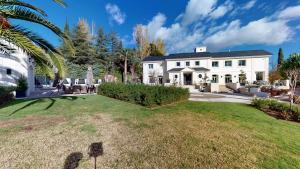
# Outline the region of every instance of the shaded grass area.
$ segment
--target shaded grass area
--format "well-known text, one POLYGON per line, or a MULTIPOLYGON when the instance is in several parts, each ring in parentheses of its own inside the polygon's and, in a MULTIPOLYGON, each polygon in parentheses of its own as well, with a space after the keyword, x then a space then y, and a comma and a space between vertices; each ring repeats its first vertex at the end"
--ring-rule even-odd
MULTIPOLYGON (((36 135, 42 139, 48 139, 56 141, 70 135, 64 128, 70 128, 73 135, 85 138, 81 140, 75 140, 72 144, 76 145, 108 138, 106 144, 113 145, 118 151, 113 154, 108 153, 108 159, 105 163, 110 168, 228 168, 300 168, 300 125, 292 122, 277 120, 248 105, 231 103, 185 102, 151 109, 101 96, 76 96, 46 99, 26 100, 18 100, 0 109, 0 141, 18 142, 21 138, 17 135, 21 133, 25 138, 29 135, 36 135), (55 136, 51 139, 51 133, 43 137, 40 133, 51 132, 53 128, 64 131, 59 137, 55 136), (112 129, 114 125, 120 126, 119 130, 114 131, 115 136, 108 136, 107 128, 112 129), (104 120, 98 115, 103 115, 111 117, 113 121, 108 123, 104 120), (109 155, 117 157, 110 159, 109 155), (119 158, 118 154, 123 154, 119 158)), ((32 145, 27 149, 35 151, 36 146, 32 145)), ((88 166, 88 162, 84 161, 81 166, 88 166)), ((1 154, 6 149, 0 149, 1 154)), ((56 150, 61 152, 61 147, 56 150)), ((54 150, 48 149, 49 153, 54 150)), ((38 162, 36 166, 42 165, 38 162)))

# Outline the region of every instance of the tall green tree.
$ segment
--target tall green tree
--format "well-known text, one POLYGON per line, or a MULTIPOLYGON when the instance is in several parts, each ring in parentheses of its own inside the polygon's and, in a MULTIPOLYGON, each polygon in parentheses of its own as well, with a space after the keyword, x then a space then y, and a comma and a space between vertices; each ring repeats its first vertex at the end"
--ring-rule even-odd
MULTIPOLYGON (((60 52, 50 43, 45 39, 33 32, 19 25, 14 24, 9 21, 9 19, 13 19, 25 21, 41 25, 47 28, 53 32, 61 38, 67 42, 69 41, 68 37, 54 24, 47 20, 47 16, 46 12, 39 8, 28 3, 17 0, 0 0, 0 37, 5 40, 17 46, 22 49, 27 53, 34 58, 36 63, 40 66, 44 72, 46 72, 53 77, 53 70, 58 70, 58 74, 62 77, 64 73, 63 66, 63 59, 60 52)), ((63 6, 65 6, 64 0, 53 0, 57 3, 63 6)), ((2 42, 0 42, 2 46, 6 45, 2 42)))
POLYGON ((93 45, 92 37, 89 30, 89 26, 87 22, 85 20, 81 19, 80 19, 78 23, 75 27, 73 31, 72 38, 73 43, 75 50, 75 56, 71 60, 73 63, 81 65, 89 64, 91 65, 95 63, 96 61, 96 51, 93 45))
POLYGON ((106 57, 105 56, 104 60, 107 64, 106 66, 107 71, 109 74, 113 74, 116 71, 117 67, 118 57, 118 53, 123 49, 122 44, 119 39, 116 33, 114 32, 112 32, 108 35, 107 40, 107 49, 108 51, 106 57))
MULTIPOLYGON (((75 53, 75 50, 74 50, 72 42, 70 43, 69 41, 69 43, 63 40, 60 47, 59 48, 60 52, 61 51, 63 57, 69 61, 70 60, 74 57, 75 53)), ((66 36, 71 39, 71 34, 69 25, 68 20, 66 20, 64 28, 64 32, 66 36)))
POLYGON ((282 65, 284 61, 284 57, 283 50, 284 49, 280 48, 278 54, 278 66, 282 65))
POLYGON ((280 71, 283 75, 285 77, 289 80, 290 88, 290 109, 292 109, 292 105, 294 100, 294 97, 297 85, 297 82, 299 78, 300 74, 300 54, 295 54, 297 53, 290 55, 290 57, 285 61, 284 61, 280 67, 280 71))
POLYGON ((106 56, 108 53, 108 38, 103 29, 101 28, 99 28, 97 33, 96 40, 96 54, 98 59, 103 60, 106 56))

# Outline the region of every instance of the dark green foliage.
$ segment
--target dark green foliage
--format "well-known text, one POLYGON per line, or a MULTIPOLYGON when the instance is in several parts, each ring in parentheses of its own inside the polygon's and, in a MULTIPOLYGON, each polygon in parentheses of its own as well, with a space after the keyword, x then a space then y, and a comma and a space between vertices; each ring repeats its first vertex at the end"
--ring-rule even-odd
POLYGON ((73 31, 72 38, 73 43, 75 48, 75 54, 74 58, 71 59, 71 62, 81 65, 86 64, 91 64, 91 65, 95 63, 96 53, 95 47, 93 46, 92 39, 91 35, 89 31, 89 27, 86 21, 84 20, 80 20, 76 26, 73 31))
POLYGON ((277 112, 279 117, 283 119, 288 120, 300 122, 300 107, 296 105, 292 106, 292 110, 290 110, 290 106, 288 103, 280 102, 276 100, 268 99, 255 99, 252 101, 252 105, 257 108, 263 111, 269 111, 269 110, 277 112))
POLYGON ((96 55, 97 59, 102 60, 104 60, 108 54, 108 50, 107 45, 108 47, 108 41, 109 43, 107 35, 105 33, 102 28, 99 28, 96 38, 96 42, 95 46, 96 50, 96 55))
MULTIPOLYGON (((72 78, 76 78, 74 79, 81 78, 86 78, 87 70, 88 65, 81 65, 68 62, 67 64, 66 62, 67 76, 67 77, 72 78)), ((93 74, 95 79, 99 79, 103 78, 105 71, 104 73, 103 65, 101 64, 95 64, 92 66, 93 70, 93 74)))
POLYGON ((164 54, 157 48, 156 44, 152 43, 150 43, 150 47, 149 48, 150 52, 149 56, 164 56, 164 54))
POLYGON ((12 92, 15 91, 16 88, 14 87, 10 87, 0 86, 0 106, 5 104, 13 100, 14 98, 14 96, 12 92))
POLYGON ((280 48, 278 54, 278 65, 282 65, 284 61, 284 57, 283 50, 284 49, 280 48))
POLYGON ((138 104, 149 107, 153 107, 159 105, 164 105, 176 102, 187 100, 189 97, 189 93, 188 89, 179 88, 175 87, 153 86, 149 86, 140 84, 127 84, 127 85, 119 83, 104 83, 99 86, 98 90, 98 94, 117 99, 129 102, 138 104))
MULTIPOLYGON (((61 46, 60 45, 59 49, 63 55, 64 58, 68 60, 71 60, 74 56, 75 52, 72 46, 69 42, 62 41, 61 46)), ((70 40, 71 38, 71 34, 69 25, 67 19, 64 27, 64 31, 65 35, 69 37, 70 40)), ((73 43, 72 41, 71 43, 73 43)))
POLYGON ((28 89, 28 85, 27 80, 24 76, 21 76, 17 81, 17 86, 16 91, 23 92, 27 90, 28 89))

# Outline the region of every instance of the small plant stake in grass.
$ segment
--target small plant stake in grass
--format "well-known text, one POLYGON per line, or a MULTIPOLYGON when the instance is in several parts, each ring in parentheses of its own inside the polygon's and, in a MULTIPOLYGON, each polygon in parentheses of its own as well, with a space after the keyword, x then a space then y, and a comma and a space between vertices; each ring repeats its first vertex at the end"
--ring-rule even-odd
POLYGON ((90 157, 94 157, 94 161, 95 163, 94 168, 96 169, 96 161, 97 157, 103 155, 103 146, 102 142, 98 142, 96 143, 92 143, 89 147, 89 155, 90 157))

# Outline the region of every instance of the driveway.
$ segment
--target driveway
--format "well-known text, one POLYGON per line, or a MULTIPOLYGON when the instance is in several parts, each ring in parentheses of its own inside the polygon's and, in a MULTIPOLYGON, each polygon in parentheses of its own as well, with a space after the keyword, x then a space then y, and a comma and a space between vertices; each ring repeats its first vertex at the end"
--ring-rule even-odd
POLYGON ((237 94, 225 94, 207 93, 202 93, 198 92, 200 93, 191 93, 190 96, 189 100, 192 101, 198 101, 215 102, 227 102, 240 103, 251 104, 253 97, 237 94))

